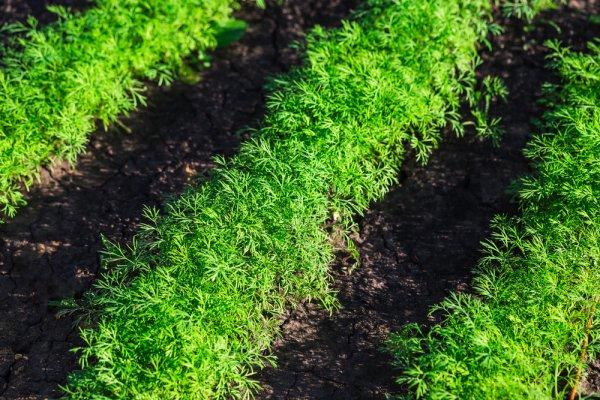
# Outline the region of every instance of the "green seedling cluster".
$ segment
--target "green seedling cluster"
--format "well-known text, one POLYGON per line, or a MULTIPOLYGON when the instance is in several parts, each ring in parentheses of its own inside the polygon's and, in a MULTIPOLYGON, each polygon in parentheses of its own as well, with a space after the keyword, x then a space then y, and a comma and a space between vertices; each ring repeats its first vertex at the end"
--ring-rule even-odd
POLYGON ((6 216, 12 217, 25 200, 22 192, 33 184, 39 175, 40 167, 56 160, 67 160, 72 163, 84 149, 89 136, 98 122, 106 126, 144 102, 145 80, 157 81, 161 84, 171 82, 186 57, 197 56, 200 61, 205 59, 205 51, 216 46, 223 27, 231 25, 230 15, 237 2, 233 0, 97 0, 97 6, 82 14, 74 14, 61 7, 50 7, 59 17, 59 21, 38 30, 35 20, 30 19, 27 24, 11 25, 3 29, 12 34, 8 44, 0 47, 0 179, 0 208, 6 216))
POLYGON ((510 17, 514 17, 530 21, 541 12, 547 10, 556 8, 560 4, 565 4, 567 0, 503 0, 501 1, 495 0, 501 7, 504 14, 510 17))
POLYGON ((231 160, 219 159, 211 177, 187 189, 183 195, 167 204, 163 215, 151 208, 146 212, 148 220, 129 247, 107 244, 99 280, 81 302, 67 302, 82 315, 84 346, 79 349, 82 370, 71 375, 64 394, 73 399, 204 399, 249 398, 258 387, 253 375, 273 359, 269 352, 285 309, 305 299, 321 302, 328 310, 337 306, 328 269, 334 257, 335 247, 353 228, 352 216, 363 212, 372 200, 380 198, 397 179, 397 171, 409 146, 423 162, 440 141, 442 130, 450 123, 459 134, 463 129, 457 113, 464 99, 486 100, 473 94, 478 44, 488 35, 490 8, 489 0, 369 0, 341 28, 329 31, 317 28, 307 37, 305 65, 272 82, 264 124, 231 160), (339 240, 329 239, 334 231, 339 240))
POLYGON ((597 354, 600 335, 597 329, 600 273, 600 46, 590 44, 588 54, 576 54, 552 42, 554 64, 562 79, 562 87, 549 87, 548 100, 550 110, 544 117, 542 130, 527 147, 526 154, 534 163, 536 174, 521 180, 518 185, 523 216, 514 219, 496 218, 492 239, 484 244, 485 254, 474 280, 474 294, 454 294, 432 310, 442 313, 443 322, 424 334, 419 326, 411 325, 389 341, 398 365, 403 371, 399 381, 411 390, 409 398, 450 399, 555 399, 574 398, 588 361, 597 354))

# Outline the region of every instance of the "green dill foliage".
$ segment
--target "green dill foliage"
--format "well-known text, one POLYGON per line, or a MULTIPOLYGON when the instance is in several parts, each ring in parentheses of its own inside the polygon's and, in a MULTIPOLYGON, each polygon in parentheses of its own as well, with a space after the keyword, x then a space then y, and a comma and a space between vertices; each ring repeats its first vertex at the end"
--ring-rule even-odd
POLYGON ((330 287, 329 266, 335 255, 328 233, 333 224, 347 235, 354 227, 351 216, 362 213, 371 201, 381 198, 395 181, 407 145, 424 161, 437 144, 448 121, 460 131, 458 112, 462 100, 473 88, 478 43, 488 35, 490 7, 488 0, 368 0, 352 19, 336 30, 314 29, 307 39, 305 65, 272 82, 264 124, 231 160, 218 159, 212 177, 191 187, 179 198, 166 205, 165 215, 148 209, 148 221, 129 248, 107 243, 100 279, 82 301, 69 306, 85 313, 82 337, 86 345, 79 350, 82 370, 71 375, 64 392, 71 399, 247 399, 259 386, 252 376, 274 358, 268 355, 285 309, 305 299, 318 301, 331 311, 337 304, 330 287))
POLYGON ((97 7, 78 15, 56 6, 50 8, 60 17, 57 23, 38 29, 33 18, 26 24, 9 25, 3 29, 13 34, 7 46, 0 47, 0 186, 0 207, 6 216, 14 216, 17 208, 25 203, 22 191, 30 187, 38 177, 40 167, 57 159, 65 159, 72 163, 84 149, 89 135, 95 128, 97 121, 106 126, 144 102, 145 80, 158 81, 161 85, 170 82, 186 57, 196 54, 202 58, 205 50, 216 46, 219 27, 229 23, 234 0, 97 0, 97 7))
POLYGON ((560 4, 566 4, 568 0, 524 0, 508 1, 502 0, 501 3, 502 10, 504 14, 510 17, 514 17, 531 21, 536 15, 545 10, 554 9, 560 4))
POLYGON ((598 311, 600 272, 600 47, 594 43, 589 46, 589 54, 576 54, 553 43, 555 67, 562 77, 562 88, 554 87, 547 98, 551 107, 544 118, 543 133, 536 136, 526 149, 526 154, 534 163, 536 174, 521 180, 518 184, 523 216, 514 219, 496 218, 492 239, 484 243, 485 253, 474 281, 475 294, 454 294, 432 310, 443 314, 443 322, 424 334, 418 326, 410 325, 389 341, 403 374, 398 381, 412 389, 411 397, 434 399, 561 399, 576 386, 586 367, 585 359, 594 358, 599 349, 598 311))

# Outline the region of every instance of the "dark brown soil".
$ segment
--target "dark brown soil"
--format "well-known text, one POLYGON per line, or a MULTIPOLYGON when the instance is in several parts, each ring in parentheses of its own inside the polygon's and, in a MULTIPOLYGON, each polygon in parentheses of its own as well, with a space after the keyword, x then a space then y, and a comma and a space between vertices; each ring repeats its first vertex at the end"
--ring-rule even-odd
POLYGON ((88 7, 92 4, 92 0, 0 0, 0 25, 7 23, 18 22, 23 22, 30 16, 35 17, 42 25, 56 20, 56 16, 45 9, 49 5, 60 5, 69 8, 74 11, 81 11, 88 7))
MULTIPOLYGON (((46 399, 59 395, 58 384, 64 384, 68 373, 76 368, 76 357, 68 350, 81 344, 72 319, 56 319, 48 300, 80 295, 93 282, 98 266, 102 234, 114 241, 127 242, 135 231, 144 205, 161 205, 166 194, 178 194, 194 174, 211 169, 211 157, 216 154, 231 155, 241 140, 235 132, 256 122, 263 114, 264 94, 263 87, 266 77, 282 72, 298 61, 296 53, 286 48, 290 41, 300 39, 309 27, 317 23, 327 26, 335 24, 349 12, 354 0, 288 0, 281 6, 269 6, 266 11, 247 8, 241 16, 251 24, 244 39, 230 48, 216 52, 213 67, 203 75, 200 83, 192 86, 182 85, 152 91, 147 108, 125 122, 133 131, 128 133, 116 129, 95 135, 74 171, 61 164, 43 173, 43 182, 30 193, 28 206, 21 210, 15 219, 0 227, 0 400, 46 399)), ((0 4, 3 22, 21 19, 30 12, 46 18, 38 1, 2 0, 0 4)))
POLYGON ((600 399, 600 359, 599 359, 592 363, 585 379, 582 385, 582 392, 588 394, 595 394, 591 397, 595 399, 600 399))
POLYGON ((499 148, 469 136, 465 139, 448 138, 426 167, 404 167, 402 185, 372 207, 361 221, 359 246, 362 266, 350 274, 344 262, 340 262, 334 269, 335 284, 343 309, 331 316, 315 305, 306 304, 290 314, 282 325, 283 336, 276 346, 278 369, 266 369, 259 377, 265 388, 258 399, 384 399, 386 394, 401 393, 403 389, 393 382, 398 373, 390 367, 391 357, 381 350, 388 334, 409 322, 431 323, 428 313, 430 306, 440 301, 451 291, 469 290, 471 272, 479 257, 480 241, 488 237, 490 219, 498 213, 513 214, 517 208, 506 190, 511 181, 528 172, 528 165, 521 152, 532 130, 531 119, 541 114, 536 102, 541 94, 541 84, 554 77, 545 67, 546 49, 541 45, 545 39, 558 37, 581 50, 586 41, 600 34, 600 27, 588 24, 588 13, 594 10, 593 3, 587 2, 547 14, 537 22, 533 31, 517 21, 505 21, 508 25, 506 33, 494 39, 494 52, 483 54, 484 64, 480 69, 481 74, 501 74, 510 89, 508 104, 496 107, 498 115, 503 118, 506 134, 499 148), (545 21, 546 17, 562 29, 560 33, 545 21))

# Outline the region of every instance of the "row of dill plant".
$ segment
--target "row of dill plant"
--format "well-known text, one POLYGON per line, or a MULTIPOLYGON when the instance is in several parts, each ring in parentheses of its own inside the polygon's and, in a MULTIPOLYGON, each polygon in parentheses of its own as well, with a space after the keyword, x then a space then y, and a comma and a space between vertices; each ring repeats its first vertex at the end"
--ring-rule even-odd
MULTIPOLYGON (((462 101, 489 103, 474 90, 478 47, 491 29, 489 0, 367 0, 341 28, 328 31, 317 27, 306 38, 304 65, 271 82, 264 123, 230 160, 219 158, 211 176, 188 188, 181 196, 166 204, 164 212, 147 209, 147 221, 129 246, 107 243, 99 279, 81 301, 68 301, 63 305, 81 315, 84 346, 78 349, 82 370, 72 373, 63 392, 70 399, 203 399, 248 398, 260 387, 255 379, 256 372, 275 359, 269 353, 285 309, 308 299, 332 311, 337 304, 328 269, 336 251, 328 236, 332 228, 347 235, 355 228, 352 217, 363 212, 372 201, 379 198, 397 181, 397 171, 409 146, 422 162, 439 143, 444 128, 449 125, 459 134, 464 130, 458 114, 462 101)), ((484 81, 486 87, 499 86, 492 80, 484 81)))
POLYGON ((196 57, 199 65, 206 61, 206 51, 217 45, 220 32, 232 22, 230 15, 237 5, 235 0, 96 0, 94 7, 81 14, 73 13, 59 6, 48 7, 60 17, 57 22, 39 28, 35 19, 2 27, 6 40, 0 44, 0 207, 5 217, 12 217, 25 202, 23 192, 36 182, 41 167, 57 160, 67 160, 72 163, 84 149, 89 137, 98 122, 105 127, 145 102, 145 81, 156 81, 161 84, 169 83, 181 68, 185 58, 196 57))
POLYGON ((474 279, 473 293, 453 294, 431 311, 441 314, 443 322, 427 331, 412 324, 390 340, 390 348, 396 357, 396 364, 403 371, 399 381, 411 390, 406 398, 449 399, 554 399, 575 398, 588 361, 594 358, 600 349, 600 333, 597 324, 600 314, 600 146, 600 47, 596 41, 590 44, 586 54, 573 52, 554 42, 549 44, 553 52, 552 63, 562 80, 560 86, 548 86, 546 105, 550 106, 537 135, 526 148, 526 155, 534 164, 535 174, 520 180, 517 185, 521 207, 521 216, 512 218, 498 217, 494 220, 492 238, 483 244, 485 254, 474 279))

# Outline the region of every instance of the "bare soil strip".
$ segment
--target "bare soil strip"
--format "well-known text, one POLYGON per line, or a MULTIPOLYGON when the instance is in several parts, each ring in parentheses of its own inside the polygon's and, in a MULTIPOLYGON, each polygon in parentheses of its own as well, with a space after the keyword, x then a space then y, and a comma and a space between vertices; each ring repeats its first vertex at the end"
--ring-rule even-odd
MULTIPOLYGON (((62 164, 43 172, 43 182, 30 193, 29 203, 14 220, 0 227, 0 400, 45 399, 59 396, 58 385, 64 383, 68 373, 77 368, 76 357, 68 350, 81 344, 72 319, 55 317, 55 310, 48 306, 48 301, 81 294, 93 282, 98 267, 102 234, 114 241, 127 242, 135 231, 144 205, 161 205, 166 194, 175 195, 196 175, 211 170, 211 156, 233 154, 242 138, 236 132, 259 121, 263 113, 264 95, 263 86, 267 77, 283 72, 299 61, 297 53, 287 47, 291 41, 298 40, 315 24, 333 26, 346 16, 355 0, 289 0, 280 5, 271 4, 264 12, 254 8, 242 10, 240 17, 250 22, 249 30, 241 42, 217 52, 212 66, 197 85, 176 85, 170 88, 153 89, 148 107, 125 121, 131 133, 115 128, 108 133, 97 132, 74 170, 62 164)), ((45 22, 53 19, 43 12, 40 2, 20 0, 2 0, 0 4, 2 22, 22 20, 31 12, 45 22)), ((61 4, 74 5, 73 0, 61 4)))
MULTIPOLYGON (((403 389, 394 383, 395 372, 390 367, 391 358, 380 349, 389 333, 410 322, 435 323, 428 315, 429 307, 440 301, 451 291, 468 291, 471 273, 478 260, 481 240, 488 238, 490 219, 498 213, 512 214, 518 211, 506 189, 517 177, 530 172, 521 151, 533 128, 530 122, 543 111, 536 103, 541 95, 541 84, 554 78, 545 66, 546 49, 541 45, 546 39, 559 38, 576 49, 584 49, 586 41, 600 35, 600 26, 589 24, 588 16, 597 9, 592 1, 575 3, 557 12, 544 14, 531 29, 521 22, 504 21, 508 26, 504 34, 494 39, 494 51, 483 54, 484 63, 480 69, 481 74, 500 74, 511 91, 507 104, 496 107, 497 114, 503 118, 506 134, 500 146, 496 149, 489 143, 481 143, 471 135, 464 139, 448 138, 426 167, 405 166, 401 178, 402 184, 371 209, 362 220, 359 242, 362 266, 349 273, 350 263, 342 255, 334 273, 343 309, 331 316, 314 305, 308 304, 289 314, 282 326, 283 334, 275 353, 279 361, 277 369, 269 368, 258 376, 265 388, 258 399, 384 399, 386 393, 401 393, 403 389), (560 28, 560 32, 552 25, 550 20, 560 28)), ((598 368, 590 374, 588 390, 598 390, 598 368)))

